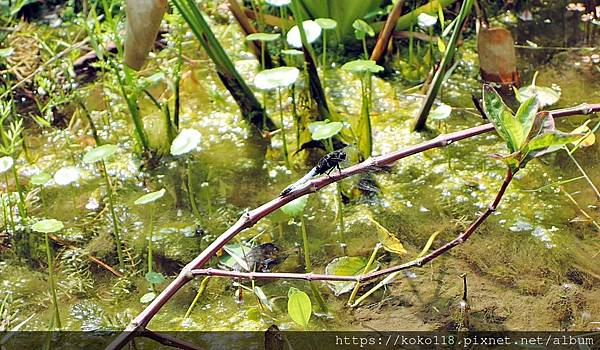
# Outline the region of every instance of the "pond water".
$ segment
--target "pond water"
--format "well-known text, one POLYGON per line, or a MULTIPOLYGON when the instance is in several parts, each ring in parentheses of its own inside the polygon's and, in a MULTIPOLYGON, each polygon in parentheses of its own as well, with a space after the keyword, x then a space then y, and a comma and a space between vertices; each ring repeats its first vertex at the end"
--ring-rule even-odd
MULTIPOLYGON (((56 235, 77 249, 54 246, 58 264, 56 276, 62 328, 72 330, 120 330, 146 306, 139 299, 150 290, 143 274, 146 233, 152 219, 155 269, 171 280, 182 267, 247 211, 277 196, 281 190, 311 168, 312 162, 297 155, 291 172, 281 163, 281 138, 274 134, 268 146, 245 125, 232 98, 226 94, 208 60, 194 45, 185 51, 194 60, 186 62, 181 94, 182 106, 181 127, 199 130, 202 136, 198 151, 190 155, 190 182, 203 215, 198 220, 190 211, 184 184, 188 179, 184 163, 165 156, 157 167, 148 171, 135 155, 131 124, 123 100, 103 88, 104 78, 83 87, 88 95, 86 103, 104 141, 119 145, 119 152, 105 163, 116 190, 116 214, 120 218, 128 276, 119 279, 86 258, 89 254, 117 266, 112 239, 112 223, 105 203, 106 187, 98 166, 84 164, 80 159, 93 141, 82 116, 63 130, 44 130, 28 133, 27 142, 30 161, 21 156, 17 164, 23 184, 41 170, 53 174, 63 166, 76 166, 80 177, 75 183, 63 186, 50 182, 36 194, 34 216, 61 219, 67 228, 56 235), (168 194, 149 208, 133 204, 149 188, 156 190, 165 187, 168 194)), ((324 283, 316 282, 330 309, 325 314, 313 299, 314 314, 308 328, 318 330, 344 329, 407 330, 455 329, 462 321, 458 307, 463 291, 462 273, 467 276, 471 328, 483 330, 561 329, 589 330, 600 313, 600 235, 582 211, 600 222, 600 205, 591 187, 582 179, 536 191, 545 186, 582 175, 565 151, 534 161, 518 174, 496 212, 467 242, 426 266, 405 271, 395 281, 366 300, 359 308, 346 308, 348 293, 336 298, 324 283)), ((379 238, 369 215, 397 236, 409 253, 404 257, 382 252, 377 259, 383 267, 414 258, 436 230, 435 248, 454 238, 487 207, 502 182, 505 171, 502 164, 488 155, 506 152, 497 134, 489 133, 400 160, 390 172, 372 175, 382 192, 369 198, 350 192, 343 212, 347 255, 368 257, 379 238)), ((562 95, 556 108, 600 101, 599 66, 590 57, 595 51, 542 49, 547 46, 576 47, 599 44, 595 38, 588 39, 578 14, 566 11, 563 2, 532 7, 534 22, 525 22, 508 13, 495 19, 510 28, 518 44, 526 46, 517 50, 523 82, 529 83, 538 70, 538 85, 559 87, 562 95)), ((484 123, 472 108, 471 95, 481 91, 473 34, 466 36, 458 68, 443 88, 442 102, 455 107, 451 117, 443 123, 430 123, 430 133, 410 133, 421 100, 396 73, 374 80, 373 114, 374 154, 382 154, 422 142, 440 133, 460 130, 484 123)), ((213 278, 189 318, 183 318, 202 280, 194 281, 180 291, 148 325, 153 330, 264 330, 274 323, 282 329, 299 329, 287 315, 287 291, 292 285, 312 295, 307 282, 276 281, 258 283, 275 308, 262 314, 254 297, 246 292, 241 303, 236 296, 237 289, 230 280, 213 278)), ((39 250, 29 263, 10 250, 0 252, 0 299, 5 299, 13 326, 30 317, 22 329, 46 330, 52 318, 51 298, 46 281, 45 255, 41 240, 39 250)), ((330 186, 310 196, 305 219, 314 271, 322 272, 327 263, 344 254, 339 244, 341 237, 336 212, 336 186, 330 186)), ((302 239, 299 221, 289 221, 270 215, 236 237, 235 242, 276 243, 290 253, 278 271, 303 272, 302 239)), ((360 83, 355 77, 336 68, 325 71, 327 92, 335 112, 351 120, 360 114, 360 83)), ((246 81, 252 81, 258 64, 243 46, 243 39, 235 25, 219 24, 214 26, 246 81)), ((141 110, 151 143, 168 153, 168 145, 163 145, 161 113, 146 99, 141 110)), ((573 155, 594 184, 600 184, 600 147, 596 144, 573 155)), ((295 150, 290 98, 284 99, 288 139, 295 150)), ((583 117, 568 117, 557 122, 560 129, 570 131, 582 123, 583 117)), ((275 95, 257 95, 266 101, 271 115, 278 115, 275 95)), ((158 56, 158 66, 173 62, 173 57, 158 56)), ((159 96, 166 86, 158 84, 151 92, 159 96)))

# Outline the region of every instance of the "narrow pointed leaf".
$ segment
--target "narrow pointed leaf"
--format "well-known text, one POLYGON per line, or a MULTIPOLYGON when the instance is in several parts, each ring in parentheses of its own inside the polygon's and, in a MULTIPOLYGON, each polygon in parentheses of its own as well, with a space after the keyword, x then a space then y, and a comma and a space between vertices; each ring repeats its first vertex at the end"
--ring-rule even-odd
POLYGON ((534 124, 538 109, 539 104, 536 96, 532 96, 523 102, 519 108, 515 116, 521 125, 522 133, 516 133, 517 141, 518 142, 517 147, 519 149, 524 145, 532 128, 534 124))
POLYGON ((483 95, 484 109, 488 117, 492 122, 499 135, 504 139, 511 153, 515 152, 519 149, 517 140, 522 136, 522 128, 519 122, 513 115, 509 108, 505 105, 500 96, 493 88, 488 85, 485 85, 483 95))

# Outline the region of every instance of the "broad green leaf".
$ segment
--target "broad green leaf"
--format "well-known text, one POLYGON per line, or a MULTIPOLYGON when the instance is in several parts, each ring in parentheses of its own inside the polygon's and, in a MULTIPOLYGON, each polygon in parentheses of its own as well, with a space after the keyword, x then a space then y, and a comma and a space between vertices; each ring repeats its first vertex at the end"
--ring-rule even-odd
POLYGON ((49 182, 51 179, 52 181, 52 176, 49 174, 45 172, 41 172, 31 177, 30 182, 33 185, 38 186, 42 186, 49 182))
POLYGON ((254 85, 258 88, 264 90, 271 90, 279 88, 283 88, 291 85, 295 83, 299 76, 300 71, 294 67, 280 67, 276 68, 260 71, 255 77, 254 81, 254 85))
MULTIPOLYGON (((311 135, 313 140, 321 140, 330 138, 337 134, 341 131, 343 127, 343 123, 339 122, 324 122, 326 123, 319 122, 315 123, 319 123, 312 128, 309 123, 309 130, 311 131, 311 135)), ((315 124, 314 122, 310 124, 315 124)))
POLYGON ((505 105, 500 96, 493 88, 488 85, 484 85, 483 100, 484 109, 489 119, 490 119, 498 133, 505 141, 511 153, 515 152, 519 149, 517 140, 521 139, 523 132, 522 128, 518 120, 513 115, 509 108, 505 105))
POLYGON ((224 246, 223 249, 229 256, 225 256, 221 258, 221 264, 222 264, 232 269, 234 269, 238 266, 247 271, 251 271, 246 258, 252 248, 250 248, 240 244, 230 244, 224 246))
POLYGON ((119 148, 115 145, 109 144, 105 144, 94 148, 90 150, 85 154, 83 158, 83 162, 87 164, 91 164, 106 159, 117 152, 119 148))
POLYGON ((273 41, 277 40, 280 36, 280 34, 278 33, 253 33, 246 36, 246 41, 262 41, 266 42, 273 41))
POLYGON ((335 20, 328 18, 318 18, 314 21, 324 30, 332 30, 336 28, 337 27, 337 23, 335 20))
POLYGON ((163 187, 163 189, 140 196, 137 200, 135 200, 134 204, 138 205, 142 205, 150 203, 162 198, 166 191, 163 187))
POLYGON ((360 59, 352 61, 345 63, 342 67, 342 69, 348 71, 355 73, 366 73, 364 72, 376 73, 380 72, 384 70, 384 68, 376 63, 376 62, 372 60, 367 60, 360 59))
POLYGON ((402 244, 396 236, 390 232, 378 222, 374 218, 368 217, 371 222, 376 226, 378 235, 379 242, 383 245, 383 248, 387 251, 398 255, 402 255, 408 253, 405 249, 402 244))
MULTIPOLYGON (((345 256, 336 258, 326 265, 325 274, 331 275, 354 276, 363 274, 363 272, 368 262, 368 259, 363 257, 352 257, 345 256)), ((349 292, 354 288, 356 282, 352 281, 328 281, 327 284, 336 296, 349 292)), ((375 271, 379 268, 379 263, 377 263, 372 265, 368 273, 375 271)))
POLYGON ((160 284, 164 282, 165 280, 165 278, 161 273, 153 271, 152 272, 148 272, 145 274, 145 278, 149 283, 156 284, 160 284))
POLYGON ((517 145, 517 149, 521 149, 525 143, 532 129, 533 128, 539 105, 536 96, 533 96, 522 102, 515 116, 518 121, 521 125, 521 132, 515 134, 517 145))
POLYGON ((291 217, 296 217, 302 215, 307 204, 308 200, 308 196, 306 195, 301 197, 300 197, 284 205, 281 209, 283 212, 291 217))
POLYGON ((11 169, 14 163, 14 162, 13 158, 9 156, 5 156, 5 157, 0 158, 0 174, 6 172, 11 169))
POLYGON ((63 229, 64 227, 63 223, 61 221, 54 219, 45 219, 39 221, 32 225, 32 229, 37 232, 44 233, 52 233, 57 232, 63 229))
POLYGON ((149 303, 153 300, 155 299, 156 295, 154 292, 149 292, 145 294, 140 298, 140 303, 144 304, 148 304, 149 303))
POLYGON ((288 290, 288 313, 291 319, 296 323, 306 329, 308 328, 308 324, 312 313, 312 305, 310 299, 306 293, 297 289, 293 287, 288 290))
POLYGON ((173 141, 170 148, 170 152, 172 156, 177 156, 188 153, 196 149, 201 140, 201 135, 199 131, 192 129, 187 128, 181 130, 177 136, 173 141))
POLYGON ((367 35, 372 38, 375 34, 374 30, 369 24, 364 21, 360 19, 356 19, 353 23, 353 27, 355 31, 355 37, 359 40, 364 39, 367 35))
POLYGON ((432 120, 438 121, 442 121, 448 119, 450 116, 452 111, 452 107, 450 106, 445 104, 441 104, 441 105, 431 112, 429 116, 432 120))
POLYGON ((525 147, 524 154, 528 155, 532 158, 541 156, 557 150, 570 143, 577 141, 586 136, 585 134, 576 134, 566 133, 556 130, 556 131, 544 133, 533 138, 525 147))

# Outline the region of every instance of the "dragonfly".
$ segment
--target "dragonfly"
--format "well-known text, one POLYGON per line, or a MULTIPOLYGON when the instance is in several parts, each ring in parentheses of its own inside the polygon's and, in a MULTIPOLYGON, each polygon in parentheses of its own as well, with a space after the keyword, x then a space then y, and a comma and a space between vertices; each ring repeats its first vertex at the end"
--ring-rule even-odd
POLYGON ((298 180, 284 189, 279 195, 283 197, 298 189, 312 179, 321 175, 328 175, 336 169, 341 172, 341 168, 349 166, 350 164, 358 162, 359 156, 358 148, 354 145, 350 145, 343 148, 339 149, 327 154, 320 159, 315 167, 314 167, 306 174, 298 180))

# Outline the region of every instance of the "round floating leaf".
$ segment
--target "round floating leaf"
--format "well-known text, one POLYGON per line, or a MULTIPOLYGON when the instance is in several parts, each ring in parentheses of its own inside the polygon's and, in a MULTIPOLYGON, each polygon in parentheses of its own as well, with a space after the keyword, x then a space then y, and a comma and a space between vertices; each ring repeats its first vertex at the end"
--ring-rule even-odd
POLYGON ((355 37, 359 40, 360 40, 364 39, 366 35, 373 37, 375 34, 374 30, 369 24, 364 21, 360 19, 358 19, 354 21, 352 26, 355 30, 355 37))
POLYGON ((254 83, 257 88, 265 90, 269 90, 286 87, 295 83, 298 78, 300 73, 298 69, 294 67, 280 67, 272 69, 264 70, 258 73, 254 79, 254 83))
POLYGON ((310 299, 306 293, 297 289, 293 287, 288 291, 288 313, 291 319, 296 323, 306 329, 308 326, 309 321, 312 314, 312 305, 310 299))
POLYGON ((55 173, 54 177, 54 181, 59 185, 67 185, 74 182, 78 180, 80 176, 80 172, 78 168, 71 166, 67 166, 60 169, 55 173))
POLYGON ((429 116, 432 120, 441 121, 448 119, 450 116, 452 111, 452 107, 448 105, 444 104, 441 104, 441 105, 431 112, 429 116))
POLYGON ((332 30, 336 28, 337 27, 337 23, 335 20, 328 18, 318 18, 314 21, 324 30, 332 30))
POLYGON ((343 123, 339 122, 317 122, 309 124, 309 130, 311 131, 311 135, 313 140, 321 140, 330 138, 337 134, 341 131, 343 127, 343 123))
POLYGON ((166 191, 163 187, 161 190, 149 193, 142 196, 135 200, 134 204, 138 205, 142 205, 150 203, 162 198, 166 191))
POLYGON ((42 186, 44 185, 52 179, 51 175, 45 172, 41 172, 31 177, 30 182, 33 185, 38 186, 42 186))
POLYGON ((305 54, 302 51, 294 49, 285 49, 280 52, 283 54, 284 54, 292 56, 301 56, 305 54))
MULTIPOLYGON (((325 273, 329 275, 335 275, 354 276, 362 274, 368 262, 368 259, 363 257, 351 257, 346 256, 342 257, 336 258, 325 267, 325 273)), ((350 281, 329 281, 327 284, 337 297, 352 290, 356 282, 350 281)), ((376 271, 379 267, 379 263, 371 265, 369 272, 376 271)))
POLYGON ((165 277, 160 273, 152 271, 145 274, 145 278, 149 283, 156 284, 160 284, 164 282, 165 281, 165 277))
POLYGON ((140 303, 144 304, 148 304, 149 303, 155 299, 156 295, 154 292, 150 292, 145 294, 140 298, 140 303))
POLYGON ((196 148, 200 142, 201 138, 200 132, 194 129, 182 129, 175 139, 173 141, 171 145, 170 151, 173 156, 176 156, 188 153, 196 148))
POLYGON ((288 203, 281 207, 281 209, 283 212, 291 217, 296 217, 302 214, 303 213, 305 208, 308 201, 308 196, 304 196, 299 198, 298 198, 288 203))
POLYGON ((262 41, 267 42, 276 40, 280 37, 280 33, 253 33, 246 36, 246 41, 262 41))
POLYGON ((265 0, 267 3, 273 6, 279 7, 289 5, 291 2, 291 0, 265 0))
POLYGON ((426 13, 420 13, 417 18, 419 27, 425 29, 429 28, 433 26, 437 23, 437 17, 430 15, 426 13))
POLYGON ((533 96, 537 96, 540 108, 552 105, 558 102, 560 98, 561 94, 560 92, 548 87, 542 87, 536 86, 532 84, 532 85, 519 89, 517 96, 519 102, 523 102, 533 96))
POLYGON ((376 63, 376 61, 359 59, 349 62, 345 63, 342 67, 343 70, 349 71, 355 73, 362 73, 366 72, 375 73, 380 72, 384 70, 384 68, 376 63))
POLYGON ((46 233, 52 233, 57 232, 64 228, 64 226, 62 222, 58 220, 54 219, 45 219, 39 221, 32 225, 32 229, 37 232, 46 233))
MULTIPOLYGON (((305 20, 302 24, 308 43, 312 43, 320 37, 322 30, 321 26, 314 21, 310 20, 305 20)), ((301 48, 302 44, 299 27, 294 25, 287 34, 287 40, 288 44, 295 48, 301 48)))
POLYGON ((92 149, 85 154, 83 158, 83 162, 89 164, 104 160, 114 154, 118 151, 118 146, 110 144, 105 144, 92 149))
POLYGON ((9 156, 5 156, 5 157, 0 158, 0 174, 5 172, 11 169, 14 163, 14 162, 13 158, 9 156))

